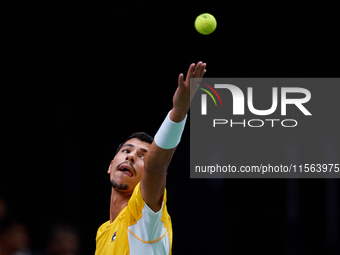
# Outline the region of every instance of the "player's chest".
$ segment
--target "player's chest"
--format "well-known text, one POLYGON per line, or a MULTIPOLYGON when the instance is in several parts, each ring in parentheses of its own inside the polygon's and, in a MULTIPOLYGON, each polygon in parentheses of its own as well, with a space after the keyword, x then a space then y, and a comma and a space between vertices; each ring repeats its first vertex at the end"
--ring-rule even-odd
POLYGON ((127 231, 125 227, 120 224, 121 225, 116 225, 111 227, 107 234, 102 238, 105 238, 105 245, 104 254, 116 254, 123 255, 128 254, 129 247, 128 240, 127 231))

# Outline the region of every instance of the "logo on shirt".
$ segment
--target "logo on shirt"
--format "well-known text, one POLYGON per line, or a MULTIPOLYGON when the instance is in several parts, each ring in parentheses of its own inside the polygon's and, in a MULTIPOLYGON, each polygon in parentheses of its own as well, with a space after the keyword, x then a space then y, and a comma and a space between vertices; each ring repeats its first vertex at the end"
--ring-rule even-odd
POLYGON ((117 231, 115 231, 112 237, 111 242, 113 242, 116 238, 117 231))

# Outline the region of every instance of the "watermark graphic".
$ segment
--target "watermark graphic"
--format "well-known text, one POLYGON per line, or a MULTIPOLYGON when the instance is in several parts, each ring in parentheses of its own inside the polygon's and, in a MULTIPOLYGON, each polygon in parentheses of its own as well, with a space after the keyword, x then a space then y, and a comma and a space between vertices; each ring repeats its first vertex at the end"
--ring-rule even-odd
POLYGON ((205 78, 198 82, 199 86, 193 98, 190 113, 190 177, 195 178, 340 178, 339 167, 340 159, 340 101, 337 97, 340 93, 340 78, 205 78), (328 143, 333 143, 333 151, 329 154, 328 143))
MULTIPOLYGON (((201 97, 202 102, 201 105, 201 113, 202 115, 206 115, 207 113, 207 98, 206 94, 202 94, 201 97)), ((221 106, 222 106, 222 102, 220 97, 216 90, 214 88, 207 84, 200 82, 196 82, 206 87, 212 91, 217 97, 219 101, 221 106)), ((198 89, 200 89, 205 92, 213 99, 215 106, 217 106, 216 100, 215 99, 213 95, 208 90, 201 87, 198 87, 198 89)))
MULTIPOLYGON (((306 108, 304 105, 306 103, 311 99, 311 94, 309 90, 304 88, 296 87, 281 87, 281 115, 286 115, 286 110, 288 104, 294 105, 305 115, 312 115, 306 108), (294 93, 303 95, 305 97, 299 98, 288 98, 288 94, 292 94, 290 93, 294 93)), ((232 96, 233 108, 233 115, 245 115, 245 98, 244 94, 240 88, 234 85, 230 84, 214 84, 215 88, 220 89, 226 89, 230 91, 232 96)), ((265 115, 269 115, 275 112, 278 106, 278 88, 273 86, 272 91, 272 104, 270 108, 262 110, 254 108, 253 97, 253 87, 248 87, 247 90, 247 104, 249 111, 255 115, 263 116, 265 115)), ((206 94, 201 94, 201 115, 207 115, 207 103, 206 94)), ((201 82, 197 82, 200 84, 205 86, 211 90, 217 97, 222 107, 222 102, 220 96, 214 88, 207 84, 201 82)), ((213 100, 216 107, 217 105, 216 100, 212 94, 208 90, 201 87, 197 87, 207 93, 213 100)))

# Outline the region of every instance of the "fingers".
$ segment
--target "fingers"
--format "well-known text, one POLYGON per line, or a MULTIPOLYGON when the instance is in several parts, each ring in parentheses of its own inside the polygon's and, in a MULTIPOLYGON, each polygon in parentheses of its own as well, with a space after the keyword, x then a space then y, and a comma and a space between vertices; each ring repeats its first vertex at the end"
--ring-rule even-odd
POLYGON ((194 77, 196 78, 199 77, 200 72, 202 65, 202 61, 199 61, 196 66, 194 73, 194 77))
POLYGON ((205 72, 206 74, 206 64, 205 62, 202 66, 203 72, 202 77, 204 74, 205 72))
POLYGON ((201 79, 206 71, 206 63, 204 63, 201 61, 199 61, 196 66, 194 62, 190 65, 187 73, 185 83, 184 81, 184 77, 182 73, 179 75, 178 80, 178 84, 181 86, 189 85, 190 83, 190 79, 193 78, 197 78, 201 79))
POLYGON ((206 72, 206 63, 203 63, 201 67, 201 69, 199 74, 199 78, 202 78, 203 77, 205 72, 206 72))
POLYGON ((184 77, 183 73, 181 73, 178 78, 178 85, 180 86, 184 86, 184 77))
POLYGON ((188 70, 187 79, 188 77, 191 78, 192 77, 195 69, 195 65, 196 64, 192 63, 189 68, 188 70))
POLYGON ((206 71, 206 63, 204 63, 201 61, 199 61, 196 66, 195 70, 193 74, 194 78, 202 78, 204 74, 206 71))
POLYGON ((195 69, 195 65, 193 62, 189 67, 186 77, 186 79, 185 83, 188 85, 190 81, 190 78, 194 77, 193 76, 193 74, 195 69))

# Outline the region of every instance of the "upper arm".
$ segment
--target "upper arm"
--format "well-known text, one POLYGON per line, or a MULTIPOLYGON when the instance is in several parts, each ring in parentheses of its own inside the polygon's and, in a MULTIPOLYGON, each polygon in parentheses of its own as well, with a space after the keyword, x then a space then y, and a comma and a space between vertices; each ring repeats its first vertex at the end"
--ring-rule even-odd
POLYGON ((144 200, 151 209, 156 212, 160 210, 163 196, 165 188, 166 182, 167 169, 176 148, 170 149, 163 149, 159 147, 153 142, 150 146, 148 151, 145 156, 144 161, 144 171, 141 178, 141 193, 144 200))

